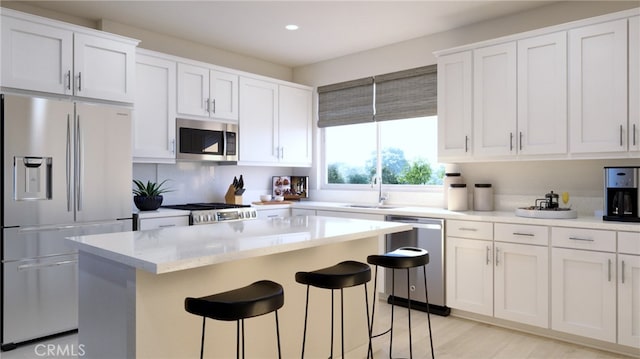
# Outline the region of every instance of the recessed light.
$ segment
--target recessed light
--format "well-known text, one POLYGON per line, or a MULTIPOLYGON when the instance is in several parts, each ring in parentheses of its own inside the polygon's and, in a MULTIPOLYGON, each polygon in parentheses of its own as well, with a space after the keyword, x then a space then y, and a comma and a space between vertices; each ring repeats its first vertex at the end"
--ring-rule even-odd
POLYGON ((299 26, 294 24, 290 24, 285 26, 286 29, 292 31, 299 29, 299 26))

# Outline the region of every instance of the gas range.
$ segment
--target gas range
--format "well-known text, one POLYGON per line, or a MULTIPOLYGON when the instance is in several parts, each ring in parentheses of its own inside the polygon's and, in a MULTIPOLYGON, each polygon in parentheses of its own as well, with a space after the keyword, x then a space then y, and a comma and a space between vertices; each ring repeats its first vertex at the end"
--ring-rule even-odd
POLYGON ((241 205, 221 203, 190 203, 192 204, 174 205, 167 205, 162 207, 165 208, 184 210, 188 210, 191 211, 189 218, 189 225, 195 225, 206 224, 225 221, 234 221, 251 220, 257 218, 257 213, 255 209, 248 205, 241 205))

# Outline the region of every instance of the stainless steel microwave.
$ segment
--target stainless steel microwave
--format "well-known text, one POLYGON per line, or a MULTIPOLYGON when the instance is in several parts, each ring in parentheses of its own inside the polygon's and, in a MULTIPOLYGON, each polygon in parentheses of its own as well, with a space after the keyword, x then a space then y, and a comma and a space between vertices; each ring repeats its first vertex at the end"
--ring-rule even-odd
POLYGON ((177 151, 176 158, 179 160, 202 161, 227 162, 238 162, 238 126, 235 124, 218 122, 203 120, 190 120, 177 118, 176 123, 176 145, 177 151))

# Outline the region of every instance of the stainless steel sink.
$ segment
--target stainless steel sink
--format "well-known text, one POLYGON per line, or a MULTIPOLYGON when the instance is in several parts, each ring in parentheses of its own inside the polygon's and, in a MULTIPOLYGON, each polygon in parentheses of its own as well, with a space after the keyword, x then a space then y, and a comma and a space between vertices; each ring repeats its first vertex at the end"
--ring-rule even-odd
POLYGON ((349 204, 345 206, 347 207, 354 208, 373 209, 390 209, 399 208, 395 206, 383 205, 379 205, 371 204, 373 205, 363 204, 349 204))

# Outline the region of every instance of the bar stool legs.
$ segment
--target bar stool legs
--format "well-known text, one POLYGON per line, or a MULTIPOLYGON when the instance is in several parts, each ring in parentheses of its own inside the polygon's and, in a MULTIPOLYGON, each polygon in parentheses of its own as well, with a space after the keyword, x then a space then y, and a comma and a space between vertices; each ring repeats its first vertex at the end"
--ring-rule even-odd
MULTIPOLYGON (((413 358, 412 341, 411 302, 410 277, 410 269, 415 267, 422 266, 424 279, 425 296, 427 304, 426 308, 431 352, 431 357, 435 358, 431 328, 427 281, 426 274, 426 265, 429 261, 428 252, 424 249, 409 247, 403 247, 392 252, 381 255, 372 255, 367 258, 368 263, 375 265, 375 278, 377 278, 378 266, 392 269, 392 298, 395 298, 395 269, 405 269, 407 277, 407 302, 410 358, 413 358)), ((395 304, 392 300, 391 315, 391 324, 389 329, 379 334, 373 334, 373 323, 374 325, 377 285, 377 280, 374 280, 374 290, 373 305, 370 334, 370 338, 375 338, 386 334, 390 334, 389 345, 389 358, 392 358, 394 317, 395 309, 395 304)), ((372 345, 370 342, 367 358, 373 358, 373 350, 372 345)))
POLYGON ((364 285, 365 297, 365 304, 367 315, 367 332, 369 336, 369 347, 371 347, 371 329, 368 300, 368 290, 365 284, 371 280, 371 272, 370 268, 367 264, 353 261, 345 261, 333 266, 310 272, 297 272, 295 278, 297 282, 307 286, 306 293, 303 339, 301 357, 304 358, 305 351, 307 330, 310 286, 326 289, 331 289, 331 325, 330 348, 330 358, 334 358, 334 329, 335 299, 334 291, 340 288, 341 324, 341 349, 342 359, 345 355, 344 329, 344 288, 360 285, 364 285))

